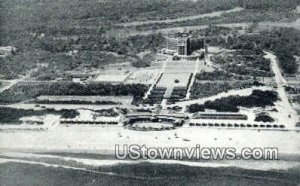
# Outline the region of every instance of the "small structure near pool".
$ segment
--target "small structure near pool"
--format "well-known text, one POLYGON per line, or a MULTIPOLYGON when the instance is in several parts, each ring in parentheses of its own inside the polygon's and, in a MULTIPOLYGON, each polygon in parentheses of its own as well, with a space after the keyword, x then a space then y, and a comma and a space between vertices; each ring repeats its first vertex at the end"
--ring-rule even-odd
POLYGON ((131 114, 127 115, 123 122, 124 126, 129 129, 143 131, 156 131, 169 130, 174 129, 183 125, 185 121, 186 117, 182 115, 171 115, 173 114, 167 115, 156 115, 149 113, 141 113, 139 114, 131 114))

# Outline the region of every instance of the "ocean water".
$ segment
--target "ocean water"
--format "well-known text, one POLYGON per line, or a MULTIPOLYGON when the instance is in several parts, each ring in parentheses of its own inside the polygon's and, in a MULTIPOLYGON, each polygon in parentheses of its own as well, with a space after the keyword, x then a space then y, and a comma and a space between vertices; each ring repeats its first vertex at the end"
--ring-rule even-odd
POLYGON ((29 164, 17 162, 5 162, 0 165, 0 186, 52 186, 56 185, 60 186, 81 186, 86 185, 90 186, 103 185, 230 185, 228 186, 237 185, 300 185, 300 168, 296 167, 283 170, 252 170, 233 167, 195 167, 178 164, 153 163, 145 162, 134 164, 121 164, 110 166, 102 166, 85 169, 72 169, 59 166, 55 167, 36 164, 29 164))

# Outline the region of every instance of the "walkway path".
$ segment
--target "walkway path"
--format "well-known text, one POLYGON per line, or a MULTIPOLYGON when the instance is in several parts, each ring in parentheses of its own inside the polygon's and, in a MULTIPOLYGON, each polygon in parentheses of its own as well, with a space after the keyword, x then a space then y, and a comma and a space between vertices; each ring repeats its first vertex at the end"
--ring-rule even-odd
POLYGON ((0 93, 4 91, 9 89, 16 84, 25 80, 31 76, 31 74, 37 70, 37 68, 35 69, 30 70, 28 74, 24 76, 23 75, 20 79, 8 80, 3 80, 2 82, 8 83, 8 85, 0 88, 0 93))
POLYGON ((150 87, 145 95, 143 99, 147 99, 154 87, 158 82, 159 81, 162 74, 165 70, 166 66, 168 62, 169 59, 170 61, 171 57, 167 58, 167 59, 163 61, 163 65, 161 69, 161 71, 156 78, 154 82, 150 87))
POLYGON ((283 118, 284 117, 286 118, 286 122, 290 122, 295 123, 298 121, 298 117, 296 112, 293 108, 291 104, 289 103, 287 95, 285 91, 284 86, 287 82, 286 81, 283 77, 279 67, 277 57, 273 54, 269 52, 265 51, 263 52, 267 55, 263 56, 267 59, 270 59, 271 63, 271 67, 275 75, 275 79, 277 84, 277 91, 284 105, 283 111, 281 112, 284 112, 283 118))
POLYGON ((185 100, 186 99, 187 101, 190 97, 191 92, 190 94, 190 92, 192 87, 195 80, 196 75, 199 71, 198 67, 199 69, 200 60, 201 59, 197 58, 196 63, 194 70, 193 75, 190 82, 187 92, 185 100))
POLYGON ((127 27, 132 26, 136 26, 150 24, 170 23, 180 22, 182 21, 186 21, 203 18, 210 17, 219 17, 225 13, 239 12, 243 10, 243 8, 237 7, 236 8, 224 11, 217 11, 209 13, 197 15, 182 17, 177 18, 175 19, 157 20, 140 21, 123 23, 119 24, 121 26, 125 26, 127 27))

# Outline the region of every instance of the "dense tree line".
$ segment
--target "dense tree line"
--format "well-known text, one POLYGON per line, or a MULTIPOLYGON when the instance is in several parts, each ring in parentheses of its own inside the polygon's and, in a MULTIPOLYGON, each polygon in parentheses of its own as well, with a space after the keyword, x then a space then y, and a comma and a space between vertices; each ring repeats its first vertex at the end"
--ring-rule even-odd
POLYGON ((264 114, 260 114, 255 117, 255 121, 260 122, 260 121, 263 122, 274 122, 275 120, 271 117, 268 115, 264 114))
MULTIPOLYGON (((207 41, 210 45, 217 46, 222 46, 226 48, 232 49, 239 50, 239 54, 256 55, 261 56, 263 50, 273 51, 279 60, 279 64, 282 69, 284 73, 290 73, 292 74, 297 72, 299 64, 297 62, 294 56, 298 56, 300 52, 300 31, 292 28, 280 28, 269 30, 262 31, 258 34, 239 35, 229 30, 226 34, 230 35, 226 39, 219 36, 225 29, 221 27, 212 27, 211 31, 205 34, 210 34, 214 37, 207 41)), ((267 67, 266 63, 261 63, 262 57, 251 60, 248 64, 254 66, 258 66, 258 69, 266 71, 268 73, 269 71, 267 67)), ((240 68, 238 69, 234 66, 231 67, 227 65, 229 69, 233 72, 247 73, 244 69, 240 68)), ((215 60, 221 63, 226 64, 226 60, 222 57, 215 60)), ((259 74, 260 72, 253 71, 254 73, 259 74)))
POLYGON ((21 2, 17 0, 12 0, 2 3, 3 11, 7 16, 16 16, 16 19, 23 25, 27 24, 22 20, 36 20, 37 24, 45 25, 54 23, 58 24, 66 20, 70 23, 77 21, 84 23, 97 23, 97 18, 106 23, 109 22, 124 22, 140 20, 160 20, 170 18, 170 19, 189 15, 201 14, 216 11, 225 10, 237 7, 238 6, 248 9, 258 9, 262 11, 272 9, 279 10, 285 8, 293 8, 300 2, 296 0, 254 0, 250 1, 242 0, 216 0, 212 1, 202 0, 193 1, 171 0, 112 0, 108 1, 88 0, 84 1, 76 0, 71 1, 65 0, 50 2, 46 0, 34 0, 21 2), (17 10, 22 13, 18 14, 17 15, 17 10))
POLYGON ((297 72, 299 64, 297 62, 294 56, 299 55, 300 51, 300 31, 292 28, 278 28, 280 29, 275 29, 271 31, 263 31, 258 34, 248 35, 243 35, 233 38, 229 39, 227 43, 224 42, 219 44, 231 49, 248 50, 268 50, 273 51, 279 60, 279 64, 282 69, 284 73, 290 73, 292 74, 297 72))
POLYGON ((82 51, 86 50, 95 51, 102 51, 115 52, 119 54, 125 54, 129 53, 134 54, 147 50, 155 51, 161 47, 165 43, 165 39, 161 33, 156 34, 142 35, 131 36, 124 38, 111 37, 107 37, 103 35, 90 34, 90 35, 79 36, 75 38, 55 39, 55 37, 49 36, 42 39, 37 39, 38 45, 37 43, 36 48, 42 49, 49 52, 53 53, 68 52, 76 49, 82 51))
POLYGON ((12 108, 6 107, 0 107, 0 123, 20 123, 20 120, 18 120, 22 117, 35 116, 40 116, 48 114, 55 114, 59 115, 63 118, 74 118, 79 115, 79 112, 75 110, 73 110, 63 109, 58 111, 53 109, 39 110, 38 110, 28 109, 30 110, 12 108))
MULTIPOLYGON (((202 25, 211 25, 231 23, 242 23, 246 22, 255 23, 268 21, 275 22, 280 21, 284 19, 290 19, 297 18, 297 14, 294 13, 296 6, 284 7, 285 6, 278 7, 275 6, 267 8, 268 7, 254 8, 245 9, 237 13, 237 12, 226 13, 221 16, 223 17, 207 17, 189 20, 183 21, 166 22, 158 23, 144 24, 136 26, 136 29, 140 31, 147 30, 154 30, 174 27, 178 27, 202 25)), ((300 5, 300 3, 297 4, 300 5)))
POLYGON ((102 116, 115 117, 119 115, 119 113, 113 109, 103 109, 99 110, 95 110, 97 116, 102 116))
MULTIPOLYGON (((0 30, 1 36, 0 40, 1 46, 13 46, 17 47, 18 51, 15 55, 7 58, 0 62, 0 73, 4 78, 9 79, 17 78, 19 74, 25 74, 27 70, 31 69, 40 63, 54 63, 45 72, 45 76, 38 74, 39 78, 47 80, 51 79, 58 74, 57 70, 61 65, 65 69, 72 69, 83 63, 91 64, 96 67, 109 63, 127 60, 130 55, 134 55, 146 49, 157 51, 165 42, 163 36, 156 34, 151 34, 148 36, 135 36, 127 38, 114 37, 120 28, 112 25, 111 21, 116 23, 140 20, 160 20, 168 18, 175 18, 188 15, 193 15, 221 10, 227 10, 238 6, 242 6, 247 9, 239 13, 241 15, 236 17, 236 13, 225 15, 220 18, 190 20, 185 22, 175 23, 166 26, 184 26, 191 25, 208 24, 220 22, 235 22, 244 21, 251 22, 257 19, 270 18, 276 18, 284 12, 291 13, 293 8, 300 3, 296 0, 276 1, 262 0, 263 1, 218 0, 214 1, 200 0, 196 1, 166 0, 156 0, 152 1, 144 0, 130 0, 122 1, 118 0, 106 1, 87 0, 87 1, 74 0, 71 2, 66 0, 51 2, 44 0, 21 1, 15 0, 1 2, 0 11, 4 16, 1 17, 1 25, 0 30), (100 54, 96 54, 100 51, 116 52, 121 55, 129 55, 125 59, 121 56, 116 57, 100 54), (73 50, 79 50, 81 54, 74 58, 65 54, 73 50), (269 11, 278 12, 278 14, 269 14, 269 11)), ((276 50, 277 55, 285 72, 294 73, 296 64, 292 54, 285 54, 290 52, 290 47, 286 47, 288 43, 287 41, 283 48, 287 48, 286 51, 276 50)), ((135 62, 133 64, 139 66, 147 66, 149 63, 135 62)), ((150 26, 161 28, 165 26, 155 24, 150 26)), ((284 34, 286 38, 294 33, 284 34)), ((244 47, 251 46, 246 43, 244 47)), ((281 46, 280 42, 277 46, 281 46)))
POLYGON ((72 70, 83 64, 86 64, 96 68, 109 64, 127 61, 131 62, 135 66, 141 67, 148 66, 153 58, 153 54, 145 56, 145 58, 140 59, 137 54, 146 50, 149 50, 155 52, 160 49, 165 45, 165 38, 160 34, 151 34, 144 36, 135 36, 129 37, 124 40, 119 40, 114 37, 98 37, 90 36, 86 38, 80 38, 75 40, 71 39, 63 40, 57 40, 47 35, 45 38, 41 39, 36 38, 32 43, 31 49, 36 51, 35 52, 19 51, 14 55, 0 59, 0 73, 7 79, 11 79, 18 78, 18 75, 22 74, 26 74, 27 70, 37 66, 39 64, 43 63, 48 65, 47 67, 43 67, 32 75, 40 80, 52 80, 64 73, 64 71, 72 70), (76 49, 77 54, 71 55, 68 54, 76 49))
POLYGON ((283 0, 285 1, 279 0, 250 0, 252 1, 244 0, 240 0, 240 5, 247 9, 252 9, 267 10, 271 10, 290 9, 295 9, 298 4, 299 6, 299 1, 297 0, 283 0))
POLYGON ((219 112, 236 112, 240 111, 238 107, 245 107, 249 108, 258 107, 273 106, 275 101, 279 100, 277 93, 278 92, 270 91, 253 90, 252 94, 248 96, 233 96, 225 97, 211 101, 207 101, 203 104, 193 104, 188 107, 189 112, 194 113, 200 111, 204 111, 204 109, 211 109, 215 110, 219 112))
POLYGON ((24 75, 27 73, 27 69, 28 70, 35 67, 35 56, 31 58, 31 54, 21 54, 17 55, 14 55, 8 56, 4 58, 0 58, 0 76, 3 76, 0 78, 7 79, 15 79, 19 77, 20 75, 24 75))
POLYGON ((218 70, 214 70, 216 71, 209 72, 205 72, 205 71, 198 73, 197 73, 195 78, 198 80, 208 80, 212 81, 217 80, 245 80, 250 79, 244 76, 240 76, 228 73, 229 72, 218 70))
POLYGON ((229 83, 230 82, 204 82, 206 83, 197 82, 195 81, 191 89, 190 94, 191 92, 191 97, 192 99, 196 99, 205 97, 212 96, 218 94, 222 92, 226 92, 230 90, 236 89, 240 89, 249 88, 253 86, 258 86, 259 84, 249 81, 237 81, 229 83))
MULTIPOLYGON (((90 0, 84 2, 77 0, 71 2, 65 1, 54 2, 50 3, 44 0, 34 0, 26 3, 13 0, 1 3, 0 10, 5 16, 1 16, 1 26, 0 30, 1 36, 1 46, 15 46, 18 50, 16 54, 4 59, 0 62, 0 73, 4 78, 9 79, 17 78, 21 74, 25 74, 29 70, 41 63, 45 63, 49 64, 49 68, 44 68, 34 75, 41 80, 51 80, 58 76, 61 72, 74 69, 82 64, 89 64, 93 67, 97 67, 111 63, 116 63, 126 61, 130 62, 136 58, 130 58, 130 55, 135 55, 145 49, 156 51, 161 45, 163 37, 155 34, 147 36, 139 36, 122 39, 114 37, 114 33, 107 37, 106 33, 108 28, 112 28, 110 24, 104 22, 111 13, 124 17, 123 13, 116 11, 118 8, 115 3, 110 1, 103 5, 103 3, 90 0), (74 50, 79 51, 78 55, 72 56, 67 54, 74 50), (106 54, 100 51, 117 53, 117 55, 106 54), (85 20, 95 15, 98 19, 90 20, 85 20), (68 6, 71 6, 73 11, 69 12, 68 6), (109 13, 101 15, 108 10, 109 13), (87 11, 82 11, 85 6, 87 11)), ((137 2, 137 4, 144 5, 137 2)))
POLYGON ((141 57, 136 56, 136 58, 137 60, 131 63, 132 65, 133 66, 138 68, 149 67, 150 67, 151 63, 155 60, 156 55, 157 54, 152 52, 150 53, 149 53, 141 57))
POLYGON ((69 82, 56 82, 54 83, 50 83, 28 84, 24 84, 20 83, 15 85, 11 88, 0 93, 0 103, 12 103, 22 101, 29 99, 34 98, 41 95, 87 95, 85 96, 91 95, 114 96, 123 96, 132 95, 136 101, 142 98, 148 89, 148 85, 138 84, 116 84, 118 85, 108 84, 96 83, 84 84, 69 82))

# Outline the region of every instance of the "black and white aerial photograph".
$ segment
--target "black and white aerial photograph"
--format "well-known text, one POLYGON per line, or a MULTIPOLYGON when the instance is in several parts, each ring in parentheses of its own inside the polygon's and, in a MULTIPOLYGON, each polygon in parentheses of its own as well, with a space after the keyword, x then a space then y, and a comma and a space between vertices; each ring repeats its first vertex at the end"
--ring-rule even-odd
POLYGON ((0 186, 157 186, 197 185, 203 186, 300 186, 300 0, 0 0, 0 186))

